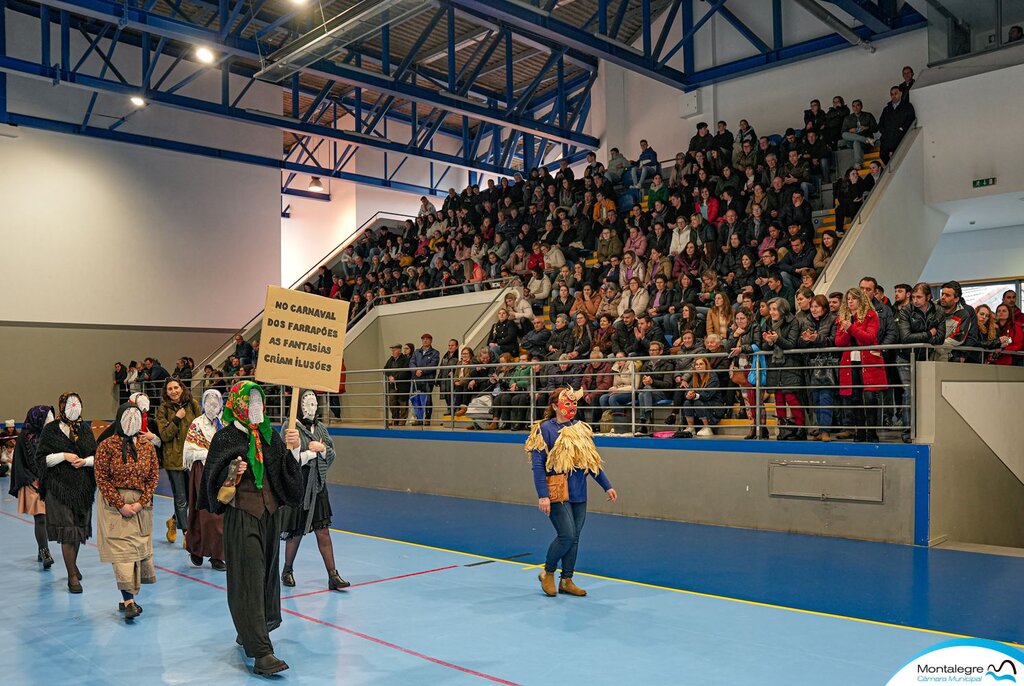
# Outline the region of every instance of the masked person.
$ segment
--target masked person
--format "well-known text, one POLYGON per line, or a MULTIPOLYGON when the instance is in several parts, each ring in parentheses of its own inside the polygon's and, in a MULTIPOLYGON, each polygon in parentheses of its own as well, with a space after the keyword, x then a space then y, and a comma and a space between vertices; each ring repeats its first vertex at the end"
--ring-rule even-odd
POLYGON ((576 596, 585 596, 587 592, 575 585, 573 578, 580 535, 585 522, 587 510, 587 475, 591 475, 607 493, 608 500, 615 502, 618 496, 602 468, 602 461, 594 443, 591 429, 586 423, 576 419, 578 401, 584 392, 565 388, 560 391, 546 413, 549 418, 535 424, 524 448, 530 456, 540 511, 549 517, 556 531, 556 537, 549 546, 544 567, 539 576, 543 593, 552 597, 560 593, 576 596), (556 591, 554 573, 559 565, 561 561, 561 577, 556 591))
POLYGON ((43 569, 49 569, 54 562, 48 547, 46 524, 46 507, 39 494, 40 483, 43 475, 35 459, 36 447, 39 442, 40 435, 45 425, 53 420, 53 407, 39 405, 32 408, 27 413, 21 434, 17 438, 14 449, 9 494, 18 499, 18 513, 32 516, 34 521, 35 535, 38 550, 37 561, 42 563, 43 569))
POLYGON ((93 471, 96 442, 91 431, 82 420, 83 404, 78 393, 66 392, 59 397, 56 421, 46 424, 40 435, 35 455, 38 474, 42 475, 39 492, 46 504, 47 512, 46 526, 48 539, 61 544, 63 558, 67 570, 69 593, 82 594, 82 575, 76 563, 81 544, 92 537, 92 508, 95 496, 95 481, 93 471))
POLYGON ((188 476, 183 463, 184 444, 190 425, 201 412, 199 405, 192 396, 191 391, 180 380, 171 378, 165 381, 161 394, 161 402, 157 408, 156 415, 158 433, 162 443, 162 465, 167 474, 173 496, 175 514, 166 521, 166 539, 170 544, 176 541, 178 528, 187 535, 188 476))
POLYGON ((205 558, 210 558, 211 567, 222 572, 225 568, 223 538, 223 516, 201 509, 198 504, 204 485, 205 464, 212 438, 224 425, 221 419, 223 404, 222 394, 218 390, 210 389, 203 393, 201 404, 203 413, 194 420, 189 427, 183 448, 183 465, 189 476, 187 535, 185 548, 189 554, 190 562, 194 567, 201 567, 205 558))
POLYGON ((303 536, 311 531, 315 532, 318 547, 328 573, 328 590, 341 590, 351 585, 337 573, 329 528, 332 514, 326 486, 327 473, 336 456, 334 445, 326 428, 318 419, 318 398, 312 390, 304 390, 300 398, 300 420, 297 425, 301 442, 299 456, 304 486, 301 508, 286 507, 282 515, 282 538, 286 541, 285 562, 282 574, 282 583, 290 588, 295 586, 293 564, 303 536))
POLYGON ((254 672, 259 675, 271 675, 287 669, 288 665, 274 655, 269 633, 281 625, 279 552, 280 544, 280 524, 276 512, 281 505, 299 506, 302 499, 302 474, 299 462, 300 437, 297 429, 287 430, 284 441, 274 432, 264 411, 266 394, 258 384, 247 381, 236 383, 231 390, 221 417, 225 425, 211 440, 205 466, 206 488, 199 506, 224 516, 224 551, 227 564, 227 602, 237 634, 236 642, 243 646, 247 656, 255 659, 254 672), (217 498, 225 484, 234 486, 234 494, 226 504, 217 498))
MULTIPOLYGON (((162 453, 161 449, 162 443, 159 437, 149 429, 149 414, 151 407, 151 402, 149 398, 145 393, 139 392, 135 392, 129 395, 128 403, 139 408, 142 416, 142 428, 139 435, 149 441, 153 445, 157 452, 158 460, 160 460, 162 453)), ((113 423, 106 427, 96 439, 98 444, 116 434, 116 425, 113 423)))
POLYGON ((118 607, 129 624, 142 613, 142 607, 134 601, 142 585, 156 583, 152 541, 153 513, 153 496, 159 481, 159 467, 154 446, 141 435, 143 414, 138 406, 127 403, 119 407, 114 424, 116 434, 100 442, 96 452, 94 472, 97 486, 102 497, 97 512, 97 542, 101 562, 112 564, 117 587, 123 597, 118 607))

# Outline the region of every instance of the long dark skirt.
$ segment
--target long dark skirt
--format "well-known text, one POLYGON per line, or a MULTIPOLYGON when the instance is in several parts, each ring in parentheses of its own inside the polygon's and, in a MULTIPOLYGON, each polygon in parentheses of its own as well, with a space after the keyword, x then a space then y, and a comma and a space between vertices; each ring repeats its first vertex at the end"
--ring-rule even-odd
MULTIPOLYGON (((305 525, 308 518, 308 510, 286 506, 281 514, 281 538, 285 540, 308 533, 305 529, 305 525)), ((311 529, 313 531, 330 527, 332 514, 330 503, 326 488, 316 495, 314 502, 311 529)))
POLYGON ((223 515, 215 514, 196 507, 197 496, 203 486, 202 479, 205 463, 197 461, 192 466, 189 473, 187 535, 186 540, 186 549, 190 554, 200 557, 224 560, 223 527, 223 515))
POLYGON ((48 540, 64 544, 80 544, 92 537, 92 508, 82 511, 77 511, 70 508, 50 492, 45 501, 47 514, 46 525, 48 540))

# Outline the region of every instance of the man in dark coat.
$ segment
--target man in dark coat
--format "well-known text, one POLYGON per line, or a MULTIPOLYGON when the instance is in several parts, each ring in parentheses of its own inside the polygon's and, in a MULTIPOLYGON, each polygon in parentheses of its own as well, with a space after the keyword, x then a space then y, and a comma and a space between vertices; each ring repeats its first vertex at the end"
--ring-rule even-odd
POLYGON ((410 359, 409 366, 412 371, 412 380, 411 397, 416 424, 420 426, 430 422, 432 415, 432 393, 436 384, 437 368, 440 363, 440 353, 432 347, 432 334, 424 333, 421 337, 422 347, 414 352, 410 359))
POLYGON ((908 100, 903 98, 902 92, 898 86, 893 86, 890 90, 890 103, 883 109, 878 122, 879 131, 881 135, 879 151, 882 162, 887 165, 893 153, 916 118, 916 114, 913 106, 908 100))
POLYGON ((394 422, 405 422, 408 412, 407 408, 409 396, 409 383, 411 375, 409 368, 409 356, 402 354, 402 344, 390 345, 391 355, 384 366, 386 379, 387 401, 387 407, 390 414, 390 419, 394 422))

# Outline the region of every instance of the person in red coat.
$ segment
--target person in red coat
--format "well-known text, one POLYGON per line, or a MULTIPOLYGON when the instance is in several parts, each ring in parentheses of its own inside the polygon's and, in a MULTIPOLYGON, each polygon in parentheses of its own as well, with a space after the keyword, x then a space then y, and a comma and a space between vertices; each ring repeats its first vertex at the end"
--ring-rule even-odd
POLYGON ((1017 355, 1009 355, 1004 353, 1013 352, 1021 352, 1024 348, 1024 327, 1021 322, 1015 319, 1008 305, 1004 303, 997 307, 995 316, 997 329, 997 338, 993 342, 998 345, 998 349, 990 355, 990 363, 998 365, 1014 365, 1019 366, 1024 364, 1024 357, 1017 355))
MULTIPOLYGON (((844 425, 854 427, 854 440, 860 442, 866 441, 878 442, 877 430, 881 425, 880 401, 882 392, 887 388, 886 370, 880 350, 848 350, 842 353, 839 374, 840 395, 848 409, 844 416, 844 425)), ((851 288, 846 293, 840 308, 836 331, 835 346, 840 347, 857 347, 879 345, 879 318, 866 294, 860 288, 851 288)))

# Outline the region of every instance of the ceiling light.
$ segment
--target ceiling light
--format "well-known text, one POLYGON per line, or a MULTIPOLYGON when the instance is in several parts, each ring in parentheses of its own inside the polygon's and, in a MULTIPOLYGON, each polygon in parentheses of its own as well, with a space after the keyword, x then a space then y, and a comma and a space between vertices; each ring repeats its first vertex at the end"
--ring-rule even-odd
POLYGON ((308 190, 312 192, 324 192, 325 189, 322 183, 321 178, 317 176, 313 176, 309 185, 308 190))
POLYGON ((292 4, 298 5, 302 5, 306 4, 306 0, 291 0, 292 4))
POLYGON ((136 107, 140 108, 146 106, 147 103, 143 97, 136 95, 130 97, 130 102, 136 107))
POLYGON ((213 64, 215 57, 213 51, 206 47, 200 47, 195 50, 195 55, 199 61, 205 64, 213 64))

